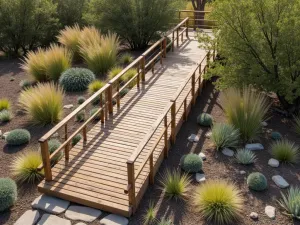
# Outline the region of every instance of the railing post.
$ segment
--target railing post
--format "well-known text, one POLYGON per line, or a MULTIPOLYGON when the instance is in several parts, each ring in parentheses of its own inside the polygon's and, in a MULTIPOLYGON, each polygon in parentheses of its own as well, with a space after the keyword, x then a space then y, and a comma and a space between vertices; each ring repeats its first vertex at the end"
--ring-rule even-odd
POLYGON ((41 152, 42 157, 44 172, 46 182, 47 181, 52 181, 52 173, 51 169, 50 154, 48 148, 48 140, 41 142, 40 140, 41 152))
POLYGON ((163 57, 166 58, 167 52, 167 37, 165 36, 163 43, 163 57))
POLYGON ((167 114, 164 119, 164 130, 165 128, 164 137, 164 147, 165 145, 164 152, 164 157, 167 158, 168 156, 168 127, 167 114))
POLYGON ((150 156, 149 160, 150 168, 149 178, 149 182, 150 184, 154 184, 154 169, 153 156, 153 152, 150 156))
POLYGON ((112 94, 112 85, 111 83, 107 89, 107 94, 108 110, 109 114, 112 114, 113 113, 113 109, 112 94))
MULTIPOLYGON (((69 159, 69 153, 70 147, 70 143, 67 143, 65 147, 65 160, 68 161, 69 159)), ((65 138, 65 142, 68 138, 68 127, 67 122, 64 127, 65 135, 64 140, 65 138)))
POLYGON ((118 94, 117 95, 117 100, 116 98, 117 102, 117 107, 119 110, 120 106, 120 97, 121 99, 120 95, 120 91, 119 93, 120 88, 120 84, 118 81, 117 84, 116 90, 118 94))
POLYGON ((173 31, 172 34, 172 52, 174 52, 174 46, 175 42, 174 44, 175 40, 175 31, 173 31))
POLYGON ((129 205, 131 205, 133 209, 133 213, 135 210, 136 206, 135 189, 135 182, 134 167, 134 163, 128 162, 127 161, 127 166, 128 180, 128 184, 129 190, 128 194, 129 200, 129 205))
POLYGON ((199 67, 199 73, 198 88, 198 94, 200 97, 200 95, 202 91, 202 64, 200 64, 199 67))
POLYGON ((164 49, 163 45, 164 41, 161 42, 160 51, 160 63, 162 66, 163 61, 164 49))
POLYGON ((187 39, 189 36, 188 31, 189 33, 189 18, 186 22, 186 35, 187 39))
POLYGON ((194 30, 196 30, 196 17, 197 19, 196 15, 196 11, 194 11, 194 30))
POLYGON ((181 19, 181 11, 179 9, 179 23, 181 19))
POLYGON ((187 100, 185 97, 184 102, 184 114, 183 112, 184 121, 187 121, 187 100))
POLYGON ((176 138, 176 101, 172 100, 173 103, 171 107, 171 140, 172 144, 175 144, 176 138))
POLYGON ((146 81, 145 80, 145 73, 146 75, 145 66, 145 62, 146 60, 144 54, 143 57, 141 60, 142 74, 142 82, 146 81))
POLYGON ((177 49, 179 46, 179 28, 177 28, 176 32, 177 30, 177 49))
POLYGON ((86 142, 87 142, 87 126, 84 126, 82 131, 83 133, 83 141, 86 142))
POLYGON ((100 113, 101 123, 104 123, 104 116, 103 101, 103 96, 101 92, 100 97, 100 108, 102 108, 101 112, 100 113))
POLYGON ((207 54, 207 70, 209 68, 210 60, 210 50, 207 54))
POLYGON ((193 106, 196 102, 195 89, 195 82, 196 84, 195 79, 195 71, 192 76, 191 82, 192 90, 191 89, 192 95, 192 100, 193 106))

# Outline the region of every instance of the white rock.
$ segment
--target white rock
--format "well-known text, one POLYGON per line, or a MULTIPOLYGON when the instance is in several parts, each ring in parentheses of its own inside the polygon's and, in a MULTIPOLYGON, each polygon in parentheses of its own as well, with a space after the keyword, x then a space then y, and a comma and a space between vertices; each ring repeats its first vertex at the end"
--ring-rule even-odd
POLYGON ((72 104, 68 104, 70 105, 66 105, 62 108, 67 109, 71 109, 75 106, 72 104))
POLYGON ((84 223, 80 222, 76 224, 74 225, 87 225, 84 223))
POLYGON ((2 137, 2 130, 0 130, 0 140, 2 137))
POLYGON ((202 158, 202 160, 206 160, 206 155, 204 153, 200 152, 199 155, 200 158, 202 158))
POLYGON ((232 157, 234 156, 234 151, 228 148, 224 148, 222 151, 223 154, 227 156, 232 157))
POLYGON ((206 139, 207 138, 210 138, 212 136, 212 132, 209 132, 205 134, 206 139))
POLYGON ((255 220, 258 219, 258 213, 254 212, 251 212, 250 217, 250 218, 255 220))
POLYGON ((269 218, 274 219, 275 219, 275 208, 272 206, 266 206, 265 209, 265 213, 269 218))
POLYGON ((2 135, 2 139, 6 139, 6 138, 10 132, 6 132, 2 135))
POLYGON ((65 213, 66 218, 73 220, 80 220, 86 222, 92 222, 98 218, 101 214, 102 212, 99 210, 92 208, 81 206, 70 206, 65 213))
POLYGON ((246 144, 245 148, 249 150, 253 150, 251 151, 258 150, 264 150, 264 148, 262 144, 258 143, 253 143, 255 144, 246 144))
POLYGON ((199 137, 197 135, 193 134, 191 134, 188 138, 189 141, 192 142, 198 142, 199 141, 199 137))
POLYGON ((200 182, 204 182, 206 179, 204 174, 196 173, 196 181, 200 183, 200 182))
POLYGON ((55 214, 59 214, 65 212, 67 209, 70 203, 71 202, 67 201, 57 198, 45 195, 42 195, 38 197, 32 202, 32 207, 34 208, 43 210, 49 213, 55 214))
POLYGON ((59 133, 57 132, 53 134, 51 138, 59 138, 59 133))
POLYGON ((100 220, 100 224, 103 225, 127 225, 129 221, 128 220, 127 218, 117 215, 113 214, 111 214, 107 216, 100 220))
POLYGON ((40 216, 39 212, 36 210, 28 210, 13 224, 16 225, 32 225, 36 224, 36 223, 40 216))
POLYGON ((264 121, 260 124, 264 127, 268 126, 268 123, 264 121))
POLYGON ((238 173, 240 173, 242 175, 246 174, 246 171, 242 170, 238 173))
POLYGON ((38 225, 71 225, 71 221, 61 218, 57 216, 48 214, 44 214, 41 219, 37 224, 38 225))
POLYGON ((279 161, 275 159, 271 158, 268 162, 268 165, 275 168, 278 167, 279 167, 279 161))
POLYGON ((272 177, 272 179, 278 187, 282 188, 286 188, 290 186, 289 185, 285 179, 281 176, 280 175, 276 175, 272 177))

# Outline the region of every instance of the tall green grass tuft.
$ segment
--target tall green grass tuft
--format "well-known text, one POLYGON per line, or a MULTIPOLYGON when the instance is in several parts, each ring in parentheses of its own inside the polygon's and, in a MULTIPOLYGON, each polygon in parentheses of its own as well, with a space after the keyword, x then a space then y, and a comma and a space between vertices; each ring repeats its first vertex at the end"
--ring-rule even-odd
POLYGON ((213 125, 211 139, 215 145, 218 151, 219 150, 226 147, 230 148, 234 148, 238 147, 240 135, 239 130, 235 129, 232 125, 229 124, 219 123, 213 125))
POLYGON ((114 34, 110 33, 106 35, 101 37, 101 40, 99 44, 97 41, 90 41, 90 43, 86 44, 81 44, 80 50, 81 54, 89 69, 93 71, 96 75, 102 75, 109 71, 116 63, 118 50, 119 48, 119 40, 116 34, 114 34))
POLYGON ((112 79, 120 73, 123 69, 124 68, 120 67, 116 66, 118 67, 113 67, 109 72, 108 76, 110 80, 112 79))
POLYGON ((225 90, 221 98, 222 105, 226 115, 228 122, 240 131, 241 136, 242 140, 246 142, 255 140, 261 132, 261 124, 265 119, 270 106, 268 102, 267 97, 263 94, 253 90, 249 87, 245 87, 241 89, 230 88, 225 90))
POLYGON ((157 220, 156 217, 155 207, 153 202, 150 202, 149 206, 145 213, 143 217, 143 223, 144 225, 148 225, 155 224, 157 220))
POLYGON ((18 182, 23 183, 34 183, 42 179, 43 177, 43 171, 38 171, 38 166, 42 163, 42 159, 40 153, 37 151, 33 151, 31 150, 27 152, 20 155, 16 157, 11 166, 12 174, 18 182))
POLYGON ((90 27, 84 27, 82 31, 81 30, 81 34, 79 42, 80 46, 93 46, 95 44, 101 44, 101 34, 99 30, 93 26, 88 26, 90 27))
POLYGON ((105 83, 99 80, 95 80, 89 84, 88 89, 89 94, 92 95, 102 88, 105 84, 105 83))
POLYGON ((62 117, 63 113, 63 103, 64 93, 62 89, 58 86, 53 83, 41 83, 36 86, 30 89, 22 91, 19 98, 19 104, 26 112, 31 118, 32 122, 39 125, 54 124, 60 121, 62 117))
POLYGON ((5 110, 9 110, 11 105, 9 100, 5 98, 1 98, 3 99, 0 99, 0 111, 5 110))
POLYGON ((51 80, 58 81, 62 73, 71 67, 72 59, 72 53, 66 49, 55 44, 52 44, 47 50, 45 54, 45 60, 46 74, 51 80))
POLYGON ((293 218, 300 220, 300 188, 298 187, 291 187, 286 195, 282 193, 281 194, 282 198, 279 202, 279 204, 284 210, 284 214, 285 214, 293 218))
POLYGON ((122 64, 128 64, 132 62, 133 62, 134 59, 133 58, 131 54, 129 53, 126 53, 122 54, 119 58, 119 62, 122 64))
POLYGON ((297 163, 299 160, 300 153, 299 148, 296 144, 288 140, 285 139, 274 142, 271 146, 271 153, 274 158, 282 162, 291 163, 297 163))
POLYGON ((180 173, 181 172, 176 170, 172 171, 166 170, 162 176, 161 180, 160 181, 162 188, 161 188, 163 191, 166 197, 170 198, 179 199, 183 199, 187 196, 188 187, 191 182, 191 181, 188 175, 186 174, 181 175, 180 173))
POLYGON ((240 219, 243 208, 243 200, 242 196, 240 192, 235 185, 223 180, 209 180, 200 186, 196 187, 193 201, 197 212, 198 212, 207 220, 216 224, 227 224, 240 219))
POLYGON ((47 76, 46 72, 46 68, 45 61, 46 61, 45 56, 45 50, 38 48, 37 51, 30 51, 24 59, 22 64, 21 67, 34 81, 43 82, 48 80, 49 79, 47 76))

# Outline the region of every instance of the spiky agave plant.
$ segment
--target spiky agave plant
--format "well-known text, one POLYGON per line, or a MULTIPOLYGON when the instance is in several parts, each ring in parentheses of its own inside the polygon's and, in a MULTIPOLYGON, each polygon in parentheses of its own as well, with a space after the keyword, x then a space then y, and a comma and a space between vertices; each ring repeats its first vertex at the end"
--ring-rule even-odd
POLYGON ((278 201, 280 206, 284 209, 284 214, 285 214, 292 217, 297 219, 300 220, 300 188, 298 187, 294 187, 292 186, 288 191, 288 192, 286 195, 281 192, 282 199, 278 201))
POLYGON ((228 122, 240 131, 241 137, 244 142, 255 140, 261 132, 261 123, 267 119, 266 116, 269 109, 270 105, 266 96, 262 93, 257 92, 250 87, 245 87, 241 89, 234 88, 230 88, 224 91, 221 97, 222 106, 225 112, 228 122))
POLYGON ((229 124, 219 123, 213 125, 211 139, 215 145, 218 151, 219 150, 222 148, 227 148, 225 147, 231 148, 229 147, 234 148, 238 147, 240 135, 239 130, 235 129, 232 125, 229 124))
POLYGON ((34 183, 42 179, 43 177, 43 171, 38 171, 38 166, 42 163, 42 159, 40 153, 37 151, 30 150, 18 156, 14 159, 11 167, 12 173, 12 174, 18 182, 23 183, 34 183))
POLYGON ((181 175, 179 170, 175 170, 171 172, 170 170, 166 170, 163 174, 160 180, 161 185, 161 189, 162 189, 166 197, 170 198, 179 199, 183 199, 186 197, 188 189, 189 184, 191 183, 191 179, 189 178, 188 174, 185 174, 181 175))
POLYGON ((236 161, 240 164, 247 165, 252 164, 256 161, 256 157, 255 153, 254 153, 251 151, 247 149, 240 149, 240 151, 239 149, 235 155, 236 161))
POLYGON ((30 89, 24 90, 21 93, 19 99, 19 104, 26 112, 31 118, 32 122, 39 125, 53 124, 59 122, 62 117, 63 113, 63 103, 64 93, 62 89, 57 85, 53 83, 41 83, 36 86, 30 89))
POLYGON ((299 160, 300 153, 299 150, 299 146, 292 142, 286 139, 285 139, 274 142, 275 143, 271 144, 271 153, 274 158, 282 162, 291 163, 297 163, 299 160))
POLYGON ((227 224, 231 222, 236 221, 241 218, 241 214, 243 207, 243 199, 239 191, 235 185, 226 181, 222 180, 210 180, 196 188, 193 200, 195 207, 196 211, 200 213, 202 217, 217 224, 227 224))

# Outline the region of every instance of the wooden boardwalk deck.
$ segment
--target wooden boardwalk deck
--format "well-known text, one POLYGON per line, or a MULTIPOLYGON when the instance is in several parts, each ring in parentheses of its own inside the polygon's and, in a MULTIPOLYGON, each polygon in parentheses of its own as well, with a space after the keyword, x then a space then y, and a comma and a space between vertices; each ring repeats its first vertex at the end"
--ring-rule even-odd
MULTIPOLYGON (((164 123, 158 123, 157 128, 141 152, 136 158, 134 168, 136 175, 134 196, 136 205, 132 206, 128 190, 128 174, 127 161, 135 152, 145 137, 153 127, 153 125, 164 112, 170 101, 178 93, 176 115, 176 127, 179 128, 185 112, 191 104, 192 96, 188 95, 191 90, 192 83, 187 82, 191 72, 196 70, 201 60, 206 56, 206 52, 198 48, 198 44, 193 31, 189 31, 189 39, 185 38, 173 52, 168 53, 162 64, 155 64, 154 74, 150 71, 146 73, 145 80, 139 88, 135 87, 130 90, 128 94, 121 99, 120 107, 114 106, 114 112, 108 116, 104 123, 98 122, 87 132, 86 141, 83 140, 69 150, 69 161, 60 160, 51 170, 52 174, 52 181, 43 181, 37 186, 40 192, 106 211, 126 216, 130 216, 138 205, 149 183, 149 177, 150 169, 148 163, 144 166, 143 165, 151 150, 155 147, 153 154, 153 163, 155 171, 157 171, 164 156, 163 152, 166 148, 164 138, 167 137, 169 142, 172 126, 167 126, 167 136, 162 137, 161 133, 164 129, 164 123), (187 107, 181 107, 186 100, 187 107), (183 92, 177 92, 181 86, 183 92), (140 166, 143 167, 139 175, 140 166)), ((198 73, 200 81, 195 84, 196 91, 202 80, 198 73)), ((167 113, 166 117, 171 121, 171 113, 167 113)))

